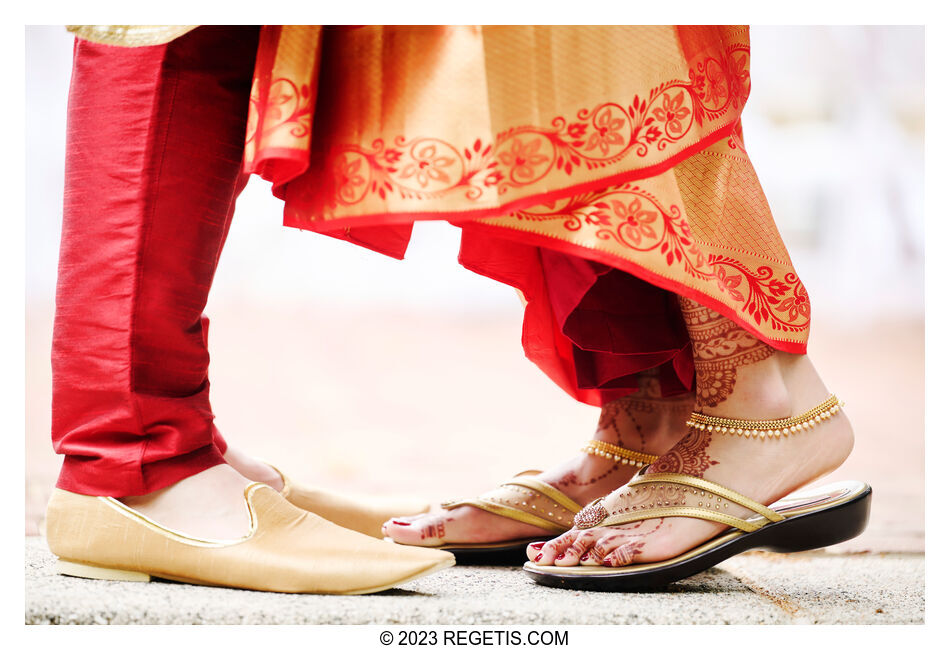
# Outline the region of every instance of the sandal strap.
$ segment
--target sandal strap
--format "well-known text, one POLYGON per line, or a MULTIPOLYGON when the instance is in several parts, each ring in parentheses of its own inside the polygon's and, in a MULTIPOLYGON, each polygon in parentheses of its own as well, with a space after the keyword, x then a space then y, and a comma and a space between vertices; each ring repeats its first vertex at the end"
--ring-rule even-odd
POLYGON ((676 473, 658 473, 649 475, 639 474, 626 486, 637 492, 641 489, 652 490, 659 485, 672 486, 673 495, 665 498, 679 501, 671 504, 669 500, 639 506, 631 511, 608 512, 602 498, 591 504, 580 513, 574 523, 580 528, 586 528, 615 525, 663 517, 691 517, 721 523, 746 532, 752 532, 771 522, 782 521, 784 517, 773 510, 728 488, 702 478, 676 473), (752 511, 761 517, 746 519, 723 512, 729 502, 752 511), (700 499, 697 505, 686 505, 687 494, 698 495, 700 499), (717 496, 716 503, 702 499, 717 496), (727 503, 721 503, 724 498, 727 503))
POLYGON ((649 519, 655 519, 665 517, 686 517, 703 519, 720 523, 748 532, 757 530, 768 523, 764 518, 751 521, 722 513, 699 508, 684 506, 667 506, 663 507, 650 508, 634 513, 621 514, 609 516, 597 526, 605 526, 616 525, 649 519))
POLYGON ((474 499, 457 500, 441 503, 442 507, 448 510, 464 505, 468 505, 511 519, 557 533, 563 532, 570 529, 575 514, 581 510, 581 506, 566 495, 549 484, 531 477, 532 472, 524 472, 503 483, 498 487, 474 499))
POLYGON ((579 512, 583 507, 562 492, 545 482, 525 476, 520 477, 516 477, 504 483, 503 485, 513 485, 525 487, 539 492, 550 499, 573 513, 579 512))
POLYGON ((697 489, 703 492, 708 492, 727 499, 749 510, 756 512, 772 522, 780 521, 784 519, 782 515, 767 507, 735 491, 706 479, 684 474, 674 473, 658 473, 654 474, 643 474, 633 481, 627 485, 660 482, 675 483, 697 489))

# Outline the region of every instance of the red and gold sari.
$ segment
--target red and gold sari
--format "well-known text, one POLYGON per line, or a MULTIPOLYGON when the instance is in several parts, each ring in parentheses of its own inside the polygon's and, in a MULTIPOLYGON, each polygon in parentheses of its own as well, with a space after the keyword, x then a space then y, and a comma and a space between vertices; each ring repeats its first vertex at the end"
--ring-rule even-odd
POLYGON ((285 201, 284 224, 333 236, 397 258, 404 256, 415 220, 443 219, 463 229, 459 260, 465 267, 518 288, 526 299, 523 341, 527 356, 573 397, 596 406, 631 392, 642 371, 658 377, 665 395, 685 391, 694 380, 691 351, 674 294, 687 296, 727 316, 776 349, 804 354, 810 320, 808 295, 793 268, 743 144, 740 115, 750 91, 748 28, 741 26, 412 26, 380 27, 266 26, 261 30, 247 132, 244 169, 273 183, 273 193, 285 201))

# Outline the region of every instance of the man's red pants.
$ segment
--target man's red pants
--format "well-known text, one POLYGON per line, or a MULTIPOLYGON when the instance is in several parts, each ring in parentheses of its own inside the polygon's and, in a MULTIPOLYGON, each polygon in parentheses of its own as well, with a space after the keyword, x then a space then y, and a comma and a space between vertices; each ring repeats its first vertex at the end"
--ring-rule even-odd
POLYGON ((202 27, 165 45, 127 49, 76 40, 69 98, 65 198, 52 355, 53 385, 52 437, 55 451, 66 455, 57 487, 88 495, 130 496, 154 491, 222 462, 225 444, 214 428, 209 399, 207 335, 209 322, 202 314, 237 197, 246 182, 241 163, 258 31, 256 27, 202 27))

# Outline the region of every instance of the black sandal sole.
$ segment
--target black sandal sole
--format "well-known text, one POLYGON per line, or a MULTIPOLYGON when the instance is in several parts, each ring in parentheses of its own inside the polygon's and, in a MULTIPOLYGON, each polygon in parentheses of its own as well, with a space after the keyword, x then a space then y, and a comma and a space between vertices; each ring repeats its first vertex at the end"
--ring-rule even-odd
POLYGON ((548 540, 533 539, 526 541, 522 541, 500 547, 484 549, 476 548, 439 548, 455 554, 456 565, 484 565, 507 566, 520 566, 525 563, 526 555, 526 546, 532 542, 548 540))
POLYGON ((544 586, 567 589, 602 591, 641 591, 659 588, 704 571, 731 557, 747 550, 759 549, 782 553, 800 552, 821 548, 849 540, 861 534, 866 528, 870 513, 872 488, 868 487, 846 502, 817 511, 794 516, 766 526, 754 532, 744 534, 689 559, 660 567, 615 574, 587 575, 582 574, 556 573, 556 567, 546 567, 544 572, 526 564, 524 568, 533 580, 544 586))

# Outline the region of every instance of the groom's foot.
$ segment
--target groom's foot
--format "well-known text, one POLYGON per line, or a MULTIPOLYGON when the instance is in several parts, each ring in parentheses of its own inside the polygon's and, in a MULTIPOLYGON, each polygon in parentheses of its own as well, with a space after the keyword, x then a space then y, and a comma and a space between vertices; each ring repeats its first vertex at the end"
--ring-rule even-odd
POLYGON ((222 463, 186 478, 168 487, 144 495, 119 498, 121 502, 159 524, 191 537, 207 539, 231 540, 241 538, 250 532, 250 521, 244 491, 249 481, 229 465, 222 463))
POLYGON ((226 462, 238 472, 250 481, 263 482, 279 492, 284 488, 283 479, 278 471, 268 464, 249 456, 230 444, 223 455, 226 462))
MULTIPOLYGON (((383 525, 383 534, 402 544, 429 546, 457 543, 484 544, 535 537, 551 537, 551 532, 531 525, 493 514, 472 506, 460 506, 449 511, 443 509, 417 516, 391 519, 383 525)), ((661 455, 681 437, 682 425, 693 405, 692 397, 664 399, 644 399, 631 396, 611 402, 602 409, 595 439, 651 455, 661 455)), ((632 465, 624 465, 604 457, 581 453, 565 462, 534 477, 553 486, 581 505, 607 494, 630 480, 637 468, 632 465)))

